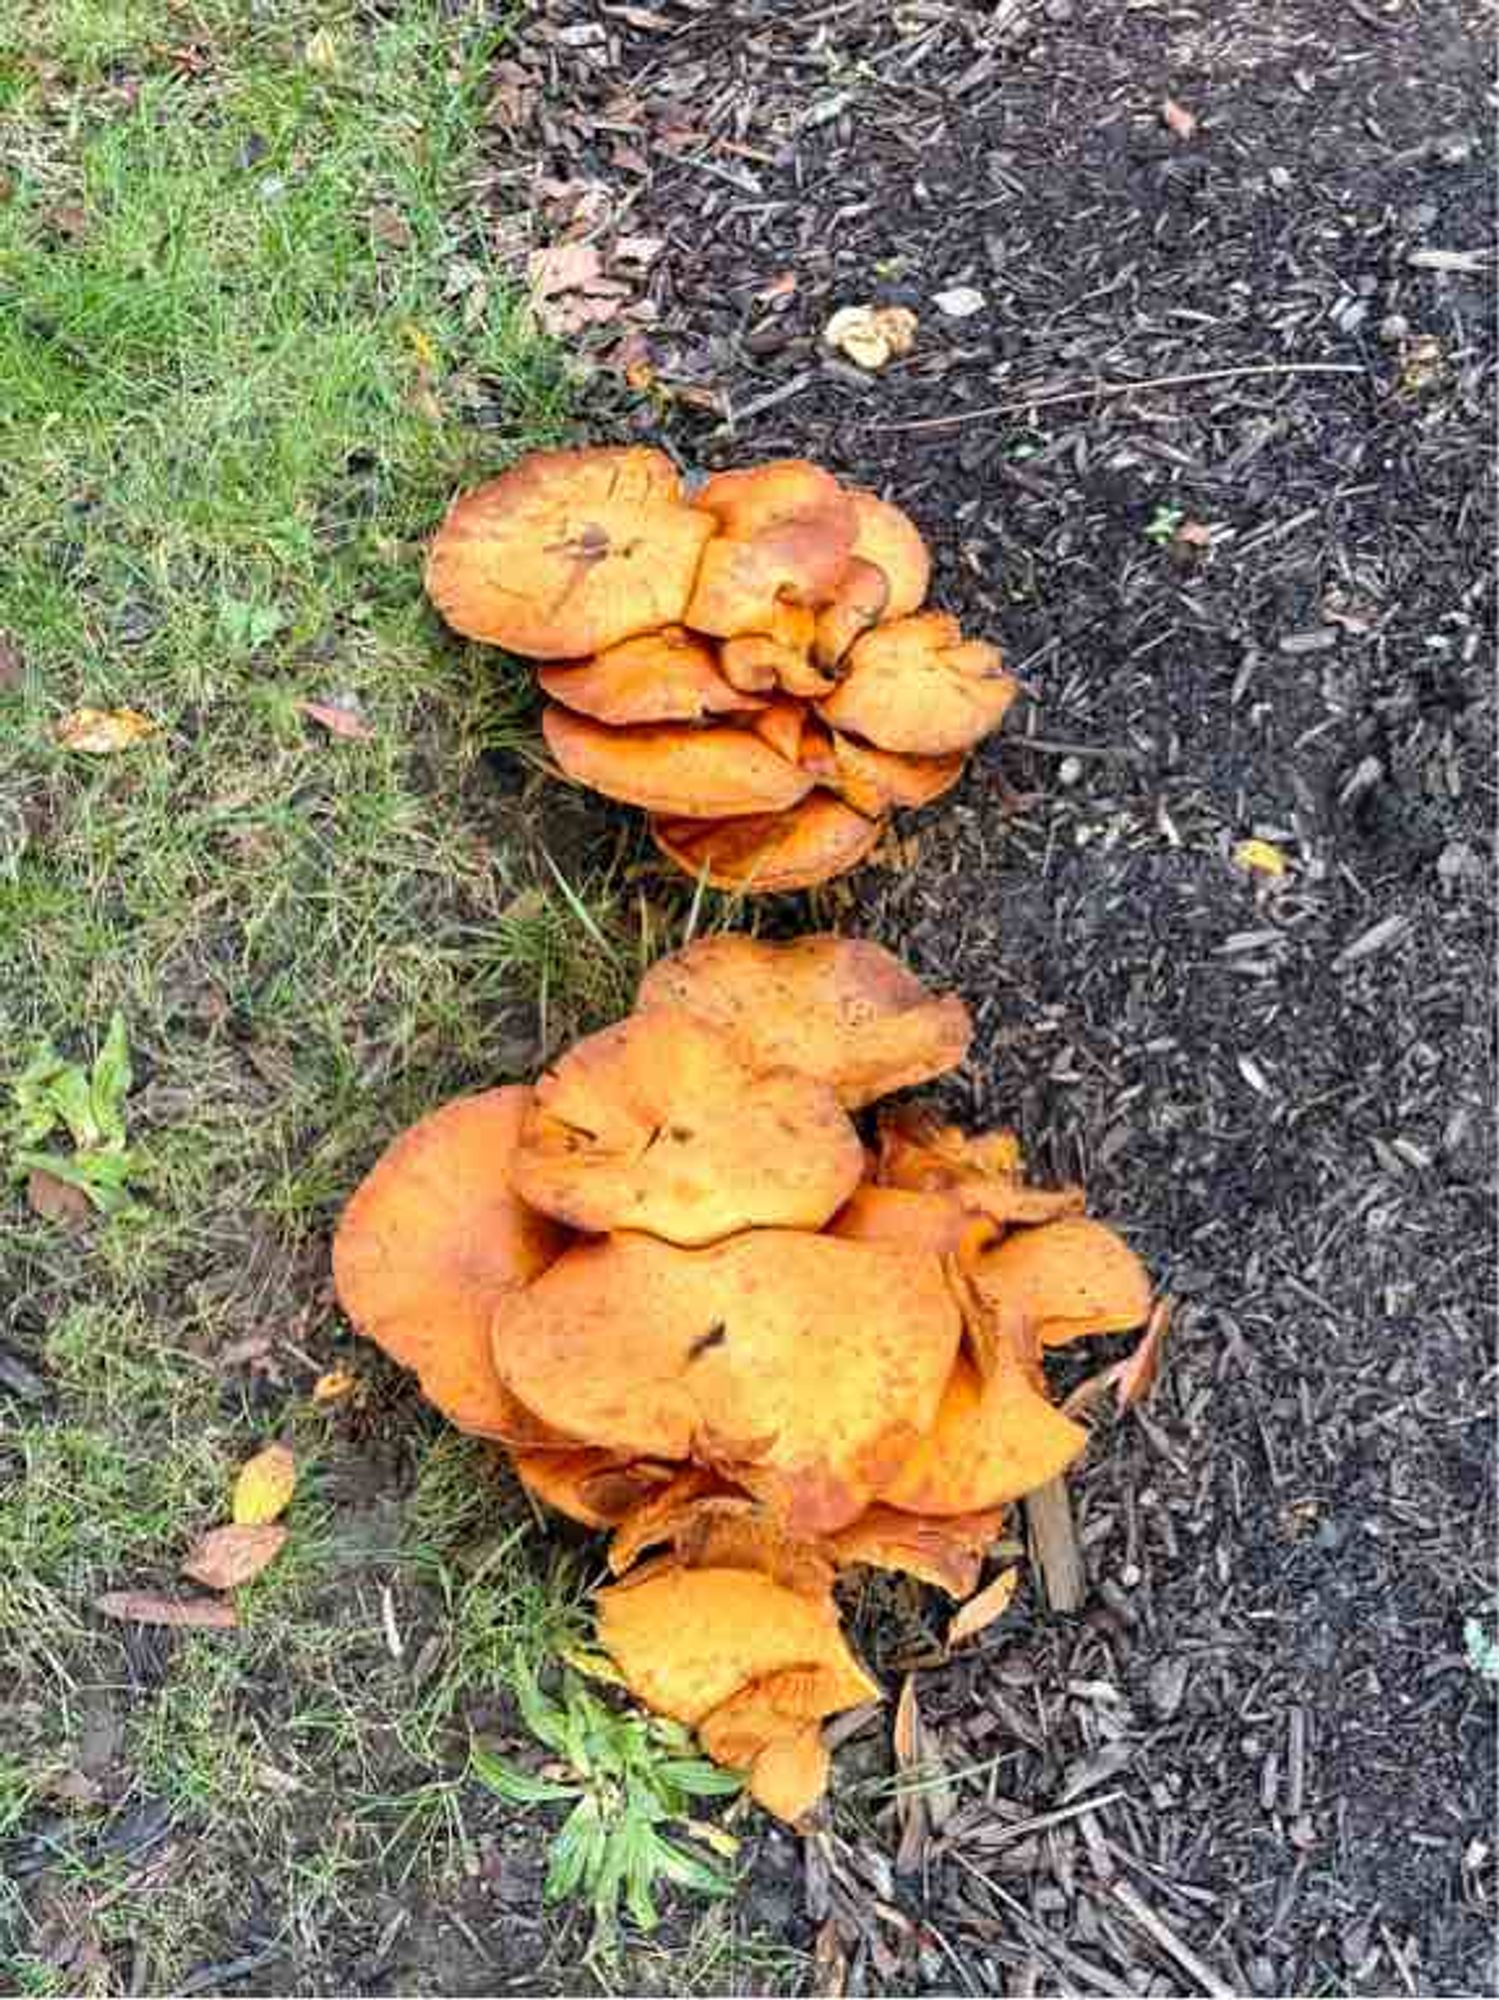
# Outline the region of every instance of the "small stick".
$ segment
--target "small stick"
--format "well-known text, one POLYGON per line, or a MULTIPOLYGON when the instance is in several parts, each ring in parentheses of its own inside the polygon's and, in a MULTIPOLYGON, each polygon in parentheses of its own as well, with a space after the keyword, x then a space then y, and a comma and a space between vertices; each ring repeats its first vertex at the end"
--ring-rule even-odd
POLYGON ((1004 739, 1010 745, 1033 749, 1051 754, 1083 758, 1120 759, 1128 761, 1139 761, 1140 753, 1128 746, 1090 744, 1081 742, 1072 742, 1033 736, 1014 735, 1004 739))
POLYGON ((1080 1609, 1086 1594, 1086 1580, 1076 1539, 1065 1476, 1059 1475, 1026 1496, 1025 1503, 1031 1558, 1042 1577, 1048 1604, 1055 1611, 1070 1612, 1080 1609))
POLYGON ((1191 1978, 1199 1990, 1211 1996, 1211 2000, 1238 2000, 1236 1990, 1216 1975, 1163 1921, 1130 1884, 1116 1877, 1100 1885, 1114 1898, 1137 1925, 1161 1947, 1191 1978))
POLYGON ((1218 370, 1196 371, 1134 381, 1095 384, 1075 389, 1040 393, 1019 400, 965 410, 945 416, 870 425, 875 432, 928 432, 983 419, 1014 414, 1036 407, 1095 399, 1110 399, 1139 392, 1178 386, 1249 378, 1314 374, 1366 374, 1363 365, 1306 362, 1249 365, 1218 370))

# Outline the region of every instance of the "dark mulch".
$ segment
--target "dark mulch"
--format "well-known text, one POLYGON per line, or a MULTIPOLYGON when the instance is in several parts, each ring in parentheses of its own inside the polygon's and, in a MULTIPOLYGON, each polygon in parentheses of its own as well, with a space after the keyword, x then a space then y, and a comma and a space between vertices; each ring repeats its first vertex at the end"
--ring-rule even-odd
POLYGON ((606 249, 618 231, 662 238, 620 361, 650 359, 657 398, 626 395, 602 343, 597 425, 661 436, 693 467, 806 454, 907 504, 937 550, 936 598, 1005 644, 1035 700, 888 864, 856 879, 850 916, 974 1002, 980 1029, 963 1111, 1019 1124, 1043 1173, 1085 1177, 1098 1211, 1121 1218, 1184 1307, 1156 1402, 1095 1448, 1073 1491, 1091 1591, 1082 1616, 1046 1616, 1029 1595, 976 1656, 918 1682, 947 1766, 979 1766, 917 1875, 889 1876, 890 1812, 858 1804, 869 1744, 844 1752, 839 1839, 815 1850, 804 1905, 843 1918, 824 1938, 823 1977, 875 1989, 1199 1991, 1150 1915, 1239 1992, 1491 1991, 1493 1697, 1463 1659, 1463 1618, 1493 1616, 1492 761, 1492 192, 1479 9, 1436 0, 996 5, 577 3, 544 9, 500 83, 515 167, 542 153, 541 215, 559 228, 585 198, 606 249), (817 335, 837 304, 905 302, 922 320, 914 357, 873 379, 827 356, 817 335), (1233 864, 1244 836, 1274 841, 1289 860, 1279 884, 1233 864), (1151 539, 1163 505, 1211 529, 1211 548, 1151 539), (932 295, 962 285, 985 296, 973 318, 944 319, 932 295), (1188 138, 1162 121, 1168 94, 1198 121, 1188 138), (1314 362, 1352 373, 1248 372, 1314 362))

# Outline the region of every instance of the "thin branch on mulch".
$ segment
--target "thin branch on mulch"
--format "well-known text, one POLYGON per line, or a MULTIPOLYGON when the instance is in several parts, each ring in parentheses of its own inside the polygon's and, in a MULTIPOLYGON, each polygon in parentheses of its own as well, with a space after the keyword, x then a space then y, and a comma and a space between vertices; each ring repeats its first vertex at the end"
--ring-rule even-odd
POLYGON ((1255 377, 1321 374, 1367 374, 1363 364, 1307 362, 1303 363, 1258 364, 1214 370, 1189 372, 1135 381, 1103 383, 1067 390, 1040 393, 1007 403, 978 407, 931 418, 870 425, 870 430, 881 433, 908 433, 932 431, 976 420, 1012 414, 1045 405, 1109 398, 1163 388, 1255 377))

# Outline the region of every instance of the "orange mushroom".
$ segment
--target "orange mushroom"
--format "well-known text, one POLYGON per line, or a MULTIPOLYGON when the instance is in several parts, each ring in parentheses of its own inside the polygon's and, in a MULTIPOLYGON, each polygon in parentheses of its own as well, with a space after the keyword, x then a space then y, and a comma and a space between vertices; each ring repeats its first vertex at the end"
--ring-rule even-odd
POLYGON ((334 1282, 341 1306, 358 1330, 419 1377, 425 1396, 461 1430, 526 1446, 569 1442, 522 1407, 500 1382, 493 1365, 489 1328, 497 1310, 559 1256, 572 1238, 554 1220, 529 1208, 513 1190, 512 1158, 532 1093, 522 1085, 455 1099, 422 1119, 394 1140, 352 1196, 340 1221, 333 1244, 334 1282))
POLYGON ((867 818, 827 793, 815 792, 787 811, 731 818, 653 817, 649 829, 657 847, 682 870, 715 888, 748 893, 783 893, 814 886, 851 870, 867 857, 882 833, 884 820, 867 818))
POLYGON ((709 645, 679 626, 668 626, 608 648, 590 661, 541 669, 537 677, 544 693, 570 710, 614 727, 663 722, 694 722, 720 714, 751 713, 761 705, 754 696, 742 692, 722 675, 709 645))
POLYGON ((880 1697, 880 1691, 848 1649, 831 1595, 815 1598, 793 1591, 750 1569, 691 1569, 668 1563, 637 1580, 627 1579, 598 1592, 598 1638, 631 1690, 658 1712, 693 1727, 741 1692, 790 1668, 805 1670, 795 1684, 801 1701, 821 1704, 801 1721, 880 1697))
POLYGON ((807 713, 802 703, 777 694, 766 701, 760 712, 750 718, 747 726, 779 755, 794 764, 798 762, 807 713))
POLYGON ((521 1129, 512 1167, 514 1184, 530 1205, 584 1230, 642 1229, 675 1244, 703 1244, 746 1228, 773 1226, 819 1229, 853 1189, 863 1168, 863 1147, 831 1087, 812 1077, 745 1061, 727 1030, 683 1008, 665 1007, 632 1016, 578 1043, 541 1078, 521 1129))
POLYGON ((819 614, 812 655, 819 666, 829 671, 840 663, 854 642, 878 622, 905 618, 923 605, 930 578, 930 558, 918 529, 901 509, 862 489, 847 489, 855 510, 856 532, 851 557, 832 602, 819 614))
POLYGON ((972 1278, 982 1297, 1020 1309, 1042 1346, 1060 1345, 1085 1336, 1127 1331, 1141 1325, 1149 1315, 1153 1297, 1150 1279, 1139 1259, 1118 1234, 1099 1221, 1080 1216, 1070 1216, 1015 1233, 980 1256, 972 1266, 972 1278))
POLYGON ((984 1557, 1000 1533, 1006 1519, 1003 1507, 965 1514, 938 1516, 906 1512, 889 1505, 874 1504, 848 1526, 822 1544, 839 1566, 865 1565, 912 1576, 960 1598, 970 1595, 977 1585, 984 1557))
POLYGON ((426 589, 446 621, 460 633, 537 660, 577 659, 665 625, 681 623, 714 520, 683 500, 677 471, 662 452, 641 446, 531 453, 498 478, 457 498, 432 543, 426 567, 426 589))
POLYGON ((902 1242, 940 1256, 956 1255, 974 1218, 954 1193, 889 1187, 862 1181, 827 1226, 827 1232, 848 1240, 875 1242, 902 1242))
POLYGON ((620 1455, 706 1462, 766 1502, 796 1536, 831 1532, 856 1517, 880 1485, 896 1476, 936 1417, 959 1341, 960 1316, 937 1259, 898 1246, 849 1243, 803 1231, 759 1228, 699 1250, 684 1250, 648 1235, 626 1233, 570 1250, 495 1321, 495 1359, 501 1378, 529 1409, 620 1455))
POLYGON ((660 813, 700 818, 782 812, 795 805, 812 789, 812 778, 745 729, 666 723, 616 730, 552 703, 543 711, 542 724, 547 747, 568 777, 610 797, 660 813))
POLYGON ((936 997, 895 956, 873 941, 820 934, 778 943, 736 933, 702 939, 658 961, 643 977, 636 998, 637 1013, 664 1005, 685 1008, 729 1034, 743 1059, 758 1067, 788 1067, 831 1084, 845 1105, 853 1109, 957 1067, 965 1056, 972 1029, 967 1007, 955 996, 936 997))
MULTIPOLYGON (((918 808, 940 797, 960 781, 966 760, 963 751, 940 757, 917 756, 879 749, 833 730, 830 734, 831 773, 821 780, 858 811, 875 818, 895 807, 918 808)), ((804 755, 803 765, 814 768, 804 755)))
POLYGON ((857 530, 856 509, 831 475, 803 460, 784 460, 713 476, 695 497, 694 504, 718 530, 705 545, 683 621, 694 629, 724 638, 771 631, 779 602, 815 607, 832 597, 849 559, 857 530))
POLYGON ((511 1464, 523 1486, 546 1505, 587 1527, 597 1530, 615 1527, 662 1490, 674 1476, 674 1468, 656 1461, 622 1458, 617 1454, 595 1448, 567 1450, 512 1451, 511 1464))
POLYGON ((833 727, 859 735, 880 748, 912 755, 943 756, 966 750, 999 725, 1019 686, 1004 669, 999 649, 983 641, 964 641, 957 620, 947 613, 927 611, 877 626, 856 641, 847 656, 847 672, 832 694, 818 704, 823 718, 833 727))
POLYGON ((937 1121, 928 1111, 916 1106, 881 1115, 879 1156, 875 1179, 883 1186, 927 1193, 950 1192, 970 1214, 983 1216, 1001 1226, 1045 1224, 1081 1211, 1085 1191, 1074 1185, 1050 1189, 1025 1186, 1021 1178, 1021 1154, 1015 1135, 1007 1130, 972 1136, 937 1121))
POLYGON ((779 687, 783 693, 800 698, 816 698, 830 693, 836 683, 817 669, 805 655, 763 634, 747 634, 724 640, 720 655, 724 676, 737 688, 764 690, 779 687))
POLYGON ((919 1514, 962 1515, 989 1509, 1025 1495, 1061 1473, 1084 1448, 1088 1433, 1058 1410, 1027 1378, 1017 1358, 1000 1348, 994 1355, 992 1372, 985 1379, 966 1354, 958 1356, 934 1423, 896 1475, 881 1485, 878 1497, 891 1506, 919 1514))

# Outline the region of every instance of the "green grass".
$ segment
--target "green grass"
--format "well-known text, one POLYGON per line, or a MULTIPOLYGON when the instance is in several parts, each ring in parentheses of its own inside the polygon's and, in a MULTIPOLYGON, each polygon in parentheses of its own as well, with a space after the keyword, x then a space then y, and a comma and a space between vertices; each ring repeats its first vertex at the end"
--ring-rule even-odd
POLYGON ((332 1217, 383 1141, 442 1096, 527 1069, 539 1051, 514 1025, 540 1002, 542 1044, 606 1017, 628 992, 645 930, 615 884, 574 880, 508 831, 482 753, 531 743, 526 685, 441 633, 420 592, 420 544, 453 489, 568 431, 572 385, 490 256, 496 202, 480 154, 487 66, 506 38, 492 8, 410 0, 392 9, 56 0, 0 19, 0 638, 22 674, 0 688, 0 1097, 43 1040, 87 1066, 120 1009, 136 1074, 125 1108, 136 1210, 69 1230, 31 1214, 17 1185, 0 1188, 0 1341, 44 1386, 40 1401, 0 1392, 0 1841, 55 1801, 101 1701, 123 1732, 96 1803, 64 1807, 81 1833, 155 1799, 170 1808, 174 1833, 161 1854, 100 1858, 80 1839, 53 1871, 102 1958, 83 1976, 57 1962, 16 1884, 0 1887, 0 1985, 45 1994, 137 1975, 159 1992, 206 1959, 235 1957, 253 1876, 289 1953, 312 1965, 329 1931, 369 1928, 382 1881, 450 1882, 496 1805, 464 1781, 469 1710, 576 1627, 581 1573, 555 1559, 514 1490, 346 1337, 320 1300, 332 1217), (302 1472, 286 1552, 241 1598, 238 1634, 129 1634, 91 1609, 102 1590, 175 1587, 181 1554, 224 1511, 234 1466, 276 1435, 294 1440, 302 1472), (142 710, 160 733, 118 756, 90 759, 57 746, 57 720, 79 705, 142 710), (359 1395, 323 1414, 306 1390, 336 1358, 362 1369, 359 1395), (297 705, 331 698, 358 706, 368 738, 330 738, 297 705), (225 1345, 263 1338, 269 1374, 222 1362, 225 1345))

